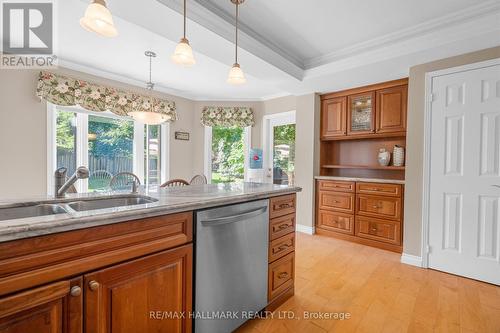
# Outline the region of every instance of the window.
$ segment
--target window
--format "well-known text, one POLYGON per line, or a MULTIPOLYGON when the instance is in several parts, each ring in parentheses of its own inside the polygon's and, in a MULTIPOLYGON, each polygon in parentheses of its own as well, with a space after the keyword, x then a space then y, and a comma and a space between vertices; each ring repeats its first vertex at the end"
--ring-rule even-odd
POLYGON ((231 128, 221 127, 206 127, 205 134, 205 161, 206 165, 205 170, 208 179, 212 183, 243 182, 245 178, 247 166, 247 161, 250 139, 250 128, 239 128, 235 127, 231 128))
POLYGON ((295 115, 295 111, 280 113, 264 116, 263 121, 263 133, 264 165, 265 173, 263 179, 267 182, 271 182, 275 184, 286 185, 293 185, 295 182, 295 140, 296 134, 295 115))
POLYGON ((77 192, 88 192, 108 190, 110 179, 119 172, 132 172, 138 176, 142 184, 151 185, 157 185, 167 178, 166 162, 168 153, 166 149, 168 134, 168 125, 158 125, 150 126, 138 123, 124 117, 119 117, 110 113, 98 113, 88 112, 75 107, 62 107, 49 105, 48 111, 49 129, 49 136, 48 191, 52 195, 53 187, 53 173, 56 168, 63 167, 68 168, 68 177, 73 174, 77 166, 83 165, 88 167, 90 172, 90 178, 76 183, 77 192))

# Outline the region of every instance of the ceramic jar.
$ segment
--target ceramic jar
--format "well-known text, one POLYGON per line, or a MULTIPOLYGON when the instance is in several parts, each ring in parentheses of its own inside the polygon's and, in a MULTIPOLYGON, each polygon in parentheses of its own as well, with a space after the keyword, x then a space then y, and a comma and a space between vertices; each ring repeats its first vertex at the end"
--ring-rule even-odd
POLYGON ((390 162, 391 157, 391 153, 386 150, 387 149, 382 148, 380 150, 379 148, 378 158, 378 162, 380 165, 381 166, 388 166, 390 162))
POLYGON ((396 166, 403 166, 405 163, 405 152, 403 147, 396 145, 395 144, 393 151, 393 165, 396 166))

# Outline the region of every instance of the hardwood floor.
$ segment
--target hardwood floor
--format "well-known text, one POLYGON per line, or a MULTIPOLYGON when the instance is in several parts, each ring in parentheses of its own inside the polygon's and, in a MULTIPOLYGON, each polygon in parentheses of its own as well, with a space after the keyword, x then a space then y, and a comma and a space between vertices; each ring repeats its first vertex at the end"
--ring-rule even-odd
POLYGON ((341 333, 354 332, 419 332, 484 332, 500 333, 500 287, 432 270, 401 264, 399 254, 322 236, 314 236, 298 233, 296 241, 296 294, 275 311, 274 318, 256 319, 248 322, 239 329, 237 333, 298 332, 337 332, 341 333), (352 318, 343 320, 323 319, 296 319, 304 316, 304 311, 330 313, 349 313, 352 318), (295 319, 289 319, 278 318, 279 313, 283 315, 295 314, 295 319))

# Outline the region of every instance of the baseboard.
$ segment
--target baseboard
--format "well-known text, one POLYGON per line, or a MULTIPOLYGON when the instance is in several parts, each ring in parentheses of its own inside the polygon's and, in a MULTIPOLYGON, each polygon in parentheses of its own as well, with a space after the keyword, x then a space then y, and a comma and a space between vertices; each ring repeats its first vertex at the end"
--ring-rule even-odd
POLYGON ((314 228, 312 227, 299 224, 296 224, 296 231, 298 232, 305 233, 311 235, 315 234, 314 233, 314 228))
POLYGON ((422 267, 422 257, 418 256, 410 255, 411 254, 402 253, 401 258, 401 263, 402 263, 419 267, 422 267))

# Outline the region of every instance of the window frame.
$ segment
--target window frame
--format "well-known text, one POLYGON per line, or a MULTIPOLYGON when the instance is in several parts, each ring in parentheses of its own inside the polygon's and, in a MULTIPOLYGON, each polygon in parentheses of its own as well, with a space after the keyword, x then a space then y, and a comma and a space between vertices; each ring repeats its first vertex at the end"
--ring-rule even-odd
MULTIPOLYGON (((212 180, 212 167, 211 163, 212 159, 212 126, 204 126, 204 173, 206 177, 209 184, 211 184, 212 180)), ((244 140, 244 181, 248 181, 249 155, 250 150, 251 146, 251 138, 252 128, 253 127, 249 126, 244 128, 243 136, 244 140)))
MULTIPOLYGON (((48 195, 54 195, 54 174, 57 164, 57 149, 56 142, 57 128, 56 124, 57 118, 57 111, 76 113, 76 165, 79 166, 83 165, 88 166, 88 142, 87 138, 88 124, 88 116, 92 115, 111 118, 121 120, 132 120, 134 124, 133 157, 133 173, 137 175, 144 186, 144 124, 137 122, 130 118, 118 116, 109 112, 96 112, 88 111, 76 106, 60 106, 47 102, 47 191, 48 195), (84 127, 87 131, 83 131, 84 127)), ((160 137, 160 184, 169 179, 170 123, 161 124, 160 137)), ((83 180, 75 184, 78 193, 84 193, 88 192, 88 179, 83 180)))

